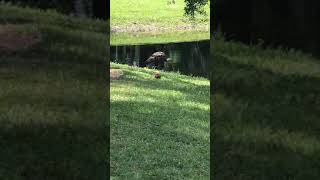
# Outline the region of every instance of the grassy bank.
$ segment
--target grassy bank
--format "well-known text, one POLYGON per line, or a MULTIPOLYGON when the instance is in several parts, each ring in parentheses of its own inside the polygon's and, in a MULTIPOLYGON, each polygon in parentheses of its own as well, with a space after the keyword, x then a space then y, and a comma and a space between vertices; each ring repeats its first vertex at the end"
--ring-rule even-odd
POLYGON ((213 45, 214 70, 211 83, 215 87, 212 96, 213 117, 212 136, 212 163, 212 176, 218 179, 236 179, 240 180, 259 179, 263 180, 276 179, 317 179, 320 175, 320 158, 319 154, 320 148, 320 137, 319 133, 320 123, 320 60, 311 56, 294 50, 278 49, 263 49, 257 46, 248 46, 237 43, 228 43, 218 40, 213 45))
POLYGON ((111 64, 111 68, 120 68, 124 71, 124 75, 123 79, 111 81, 111 148, 111 176, 115 179, 196 179, 200 178, 205 179, 209 179, 209 103, 209 81, 203 78, 190 77, 173 73, 162 72, 162 79, 155 79, 153 75, 154 71, 140 68, 130 67, 125 65, 111 64))
POLYGON ((170 43, 189 42, 196 41, 207 40, 208 32, 196 31, 195 31, 191 34, 188 32, 183 31, 181 32, 171 32, 163 33, 159 32, 155 33, 145 33, 133 34, 135 35, 128 33, 118 33, 114 34, 111 36, 112 40, 110 45, 122 45, 135 44, 133 45, 142 44, 161 44, 170 43))
POLYGON ((210 23, 209 5, 206 5, 205 10, 207 12, 207 16, 201 15, 196 16, 196 20, 193 21, 189 18, 184 16, 184 10, 185 4, 183 0, 176 0, 174 4, 170 4, 166 1, 139 0, 135 1, 123 0, 113 0, 110 2, 111 12, 110 11, 111 19, 111 45, 122 44, 131 44, 156 43, 175 42, 199 40, 209 39, 209 21, 210 23), (132 36, 132 39, 127 38, 132 36), (164 40, 163 37, 167 37, 164 40), (152 38, 152 41, 148 40, 152 38))
POLYGON ((106 176, 107 146, 105 137, 106 131, 106 125, 107 109, 105 100, 101 98, 106 94, 104 58, 107 56, 105 42, 105 30, 108 25, 104 22, 68 17, 56 13, 32 9, 26 9, 0 3, 0 52, 0 139, 0 179, 24 180, 29 179, 59 179, 64 180, 79 179, 102 179, 106 176))

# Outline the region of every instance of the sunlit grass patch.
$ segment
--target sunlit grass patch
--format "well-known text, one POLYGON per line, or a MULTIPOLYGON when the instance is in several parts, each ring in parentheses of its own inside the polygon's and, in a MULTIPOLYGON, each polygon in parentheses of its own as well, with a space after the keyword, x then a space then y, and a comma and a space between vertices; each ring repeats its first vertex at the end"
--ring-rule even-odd
POLYGON ((210 38, 209 26, 210 18, 210 11, 209 4, 205 6, 206 15, 197 15, 195 20, 191 20, 188 16, 184 16, 185 1, 181 0, 176 0, 174 4, 169 4, 165 1, 140 0, 136 1, 120 0, 111 0, 111 11, 110 13, 111 17, 110 21, 111 33, 111 45, 130 44, 152 44, 159 43, 182 42, 192 41, 207 40, 210 38))
MULTIPOLYGON (((167 1, 138 0, 136 1, 122 0, 113 0, 110 2, 111 12, 110 11, 111 19, 111 26, 122 25, 127 25, 136 23, 137 24, 142 24, 157 23, 162 26, 175 26, 181 24, 190 24, 191 22, 189 18, 184 16, 184 12, 185 2, 182 0, 176 0, 175 4, 170 4, 172 5, 167 4, 167 1)), ((197 23, 209 23, 210 18, 209 13, 209 5, 206 5, 205 10, 208 15, 206 16, 201 15, 197 16, 197 23)))
POLYGON ((159 79, 155 79, 153 75, 155 70, 146 69, 111 63, 111 68, 121 68, 124 72, 124 79, 117 81, 112 81, 110 94, 111 98, 111 147, 111 170, 112 176, 122 178, 133 177, 150 178, 148 177, 169 178, 205 178, 209 176, 209 104, 209 81, 203 78, 190 77, 170 72, 161 72, 163 78, 159 79), (189 79, 189 81, 179 81, 189 79))

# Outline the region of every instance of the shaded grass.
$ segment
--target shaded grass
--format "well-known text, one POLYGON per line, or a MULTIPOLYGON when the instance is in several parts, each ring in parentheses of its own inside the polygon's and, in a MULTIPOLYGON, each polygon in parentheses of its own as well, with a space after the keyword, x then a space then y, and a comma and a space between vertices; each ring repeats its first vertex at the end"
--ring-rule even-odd
POLYGON ((51 64, 39 64, 34 66, 11 63, 13 64, 2 65, 0 70, 1 76, 0 85, 7 88, 1 88, 0 98, 1 98, 0 108, 1 136, 1 162, 0 169, 2 169, 1 178, 6 179, 83 179, 89 178, 98 179, 105 176, 105 147, 105 128, 104 121, 106 113, 104 108, 105 104, 101 99, 104 95, 102 73, 92 71, 92 65, 83 66, 74 64, 55 65, 51 64))
POLYGON ((23 57, 34 56, 46 57, 45 60, 78 62, 80 63, 89 62, 100 62, 106 58, 107 40, 108 22, 104 22, 99 20, 92 20, 85 18, 76 18, 62 15, 53 11, 46 11, 28 8, 22 8, 2 3, 0 5, 0 24, 8 24, 15 25, 16 30, 22 33, 27 33, 40 32, 43 41, 24 53, 24 51, 19 51, 18 54, 23 57))
POLYGON ((247 46, 239 43, 225 42, 217 40, 212 46, 214 72, 212 73, 211 82, 214 87, 211 92, 212 116, 212 154, 211 158, 213 163, 211 175, 217 179, 317 179, 320 175, 319 153, 320 143, 319 139, 320 97, 319 60, 307 54, 294 50, 262 48, 257 46, 247 46))
POLYGON ((116 179, 146 179, 150 178, 173 179, 199 179, 197 178, 209 179, 209 81, 203 78, 192 78, 174 73, 170 73, 162 72, 162 79, 155 79, 153 76, 154 71, 139 68, 129 67, 125 65, 111 64, 111 68, 120 68, 125 71, 123 79, 111 82, 111 148, 111 176, 116 179))
POLYGON ((105 27, 106 22, 91 21, 87 19, 72 18, 52 12, 30 9, 26 9, 0 3, 0 22, 6 24, 15 24, 14 28, 19 32, 27 34, 40 31, 42 39, 40 43, 30 48, 13 52, 1 52, 0 59, 0 140, 0 179, 26 180, 31 179, 78 179, 102 179, 106 177, 106 166, 109 160, 107 154, 108 149, 106 140, 108 108, 105 99, 107 92, 105 81, 106 77, 106 64, 105 59, 108 55, 106 49, 104 30, 98 28, 105 27), (95 26, 90 28, 88 25, 95 26))
POLYGON ((53 10, 44 10, 25 7, 23 8, 16 6, 8 4, 9 3, 0 2, 0 24, 6 23, 21 24, 31 23, 38 24, 53 25, 65 28, 76 30, 105 33, 107 29, 108 24, 103 21, 86 18, 71 17, 58 13, 53 10))
POLYGON ((320 69, 319 60, 311 55, 298 50, 280 47, 276 49, 272 48, 253 45, 248 46, 240 43, 226 43, 221 40, 214 40, 213 46, 216 55, 226 57, 226 60, 238 63, 245 64, 249 64, 254 66, 260 69, 269 70, 275 73, 286 74, 290 75, 291 74, 304 75, 311 76, 315 76, 319 77, 320 69))

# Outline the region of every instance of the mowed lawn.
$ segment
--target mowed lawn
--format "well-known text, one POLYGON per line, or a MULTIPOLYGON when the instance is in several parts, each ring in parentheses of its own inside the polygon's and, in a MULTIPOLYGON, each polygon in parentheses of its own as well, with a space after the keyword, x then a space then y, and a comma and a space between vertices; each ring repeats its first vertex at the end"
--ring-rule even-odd
POLYGON ((68 17, 51 11, 45 11, 33 9, 26 9, 6 4, 0 4, 0 85, 0 179, 21 180, 49 180, 53 179, 68 180, 102 179, 106 177, 106 168, 108 161, 108 145, 106 140, 108 111, 106 96, 107 92, 106 75, 106 63, 103 59, 108 55, 105 47, 107 22, 68 17))
POLYGON ((287 49, 263 49, 257 46, 249 46, 238 43, 225 42, 217 40, 212 45, 212 53, 214 64, 211 82, 214 86, 211 93, 211 101, 213 109, 212 118, 212 154, 211 159, 212 163, 212 177, 216 179, 261 180, 277 179, 282 180, 293 179, 297 180, 316 179, 320 178, 320 67, 320 59, 298 51, 287 49))
POLYGON ((111 68, 121 68, 124 72, 124 77, 119 80, 112 80, 110 85, 111 113, 111 151, 110 155, 111 161, 111 179, 209 179, 210 145, 210 134, 209 130, 210 114, 209 82, 207 79, 180 75, 176 73, 161 72, 162 76, 161 79, 154 79, 154 70, 131 67, 125 65, 111 64, 111 68))
POLYGON ((175 3, 168 4, 169 1, 163 0, 164 1, 142 0, 133 1, 127 0, 112 0, 110 3, 110 13, 111 17, 110 21, 111 27, 111 45, 122 44, 134 44, 157 43, 189 41, 202 40, 210 38, 209 26, 210 22, 210 13, 209 4, 204 7, 207 15, 197 15, 195 20, 193 21, 188 17, 184 15, 184 10, 185 4, 184 0, 175 0, 175 3), (132 38, 128 38, 129 35, 132 38))
POLYGON ((7 179, 18 180, 33 179, 37 180, 48 179, 98 179, 105 177, 106 157, 107 146, 105 137, 106 131, 105 123, 107 114, 105 102, 101 100, 105 93, 101 73, 97 71, 89 71, 89 68, 93 69, 97 67, 93 65, 86 65, 88 66, 68 63, 62 64, 21 63, 24 59, 17 58, 13 59, 1 57, 0 60, 1 65, 0 70, 1 79, 0 80, 0 120, 1 124, 0 129, 0 147, 0 179, 7 179), (15 61, 14 63, 4 63, 5 59, 15 61))

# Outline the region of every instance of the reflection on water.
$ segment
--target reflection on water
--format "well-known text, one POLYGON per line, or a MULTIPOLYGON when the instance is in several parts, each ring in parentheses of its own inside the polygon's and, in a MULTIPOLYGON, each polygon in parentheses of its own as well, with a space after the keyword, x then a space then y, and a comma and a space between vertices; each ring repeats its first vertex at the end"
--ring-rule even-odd
POLYGON ((206 41, 191 42, 179 43, 159 44, 155 45, 133 45, 115 46, 111 46, 110 53, 111 51, 111 60, 118 63, 131 65, 133 66, 146 67, 145 61, 155 52, 160 51, 164 52, 169 59, 165 64, 164 69, 166 71, 178 71, 183 74, 197 76, 207 77, 208 70, 210 58, 210 41, 208 40, 206 41))

